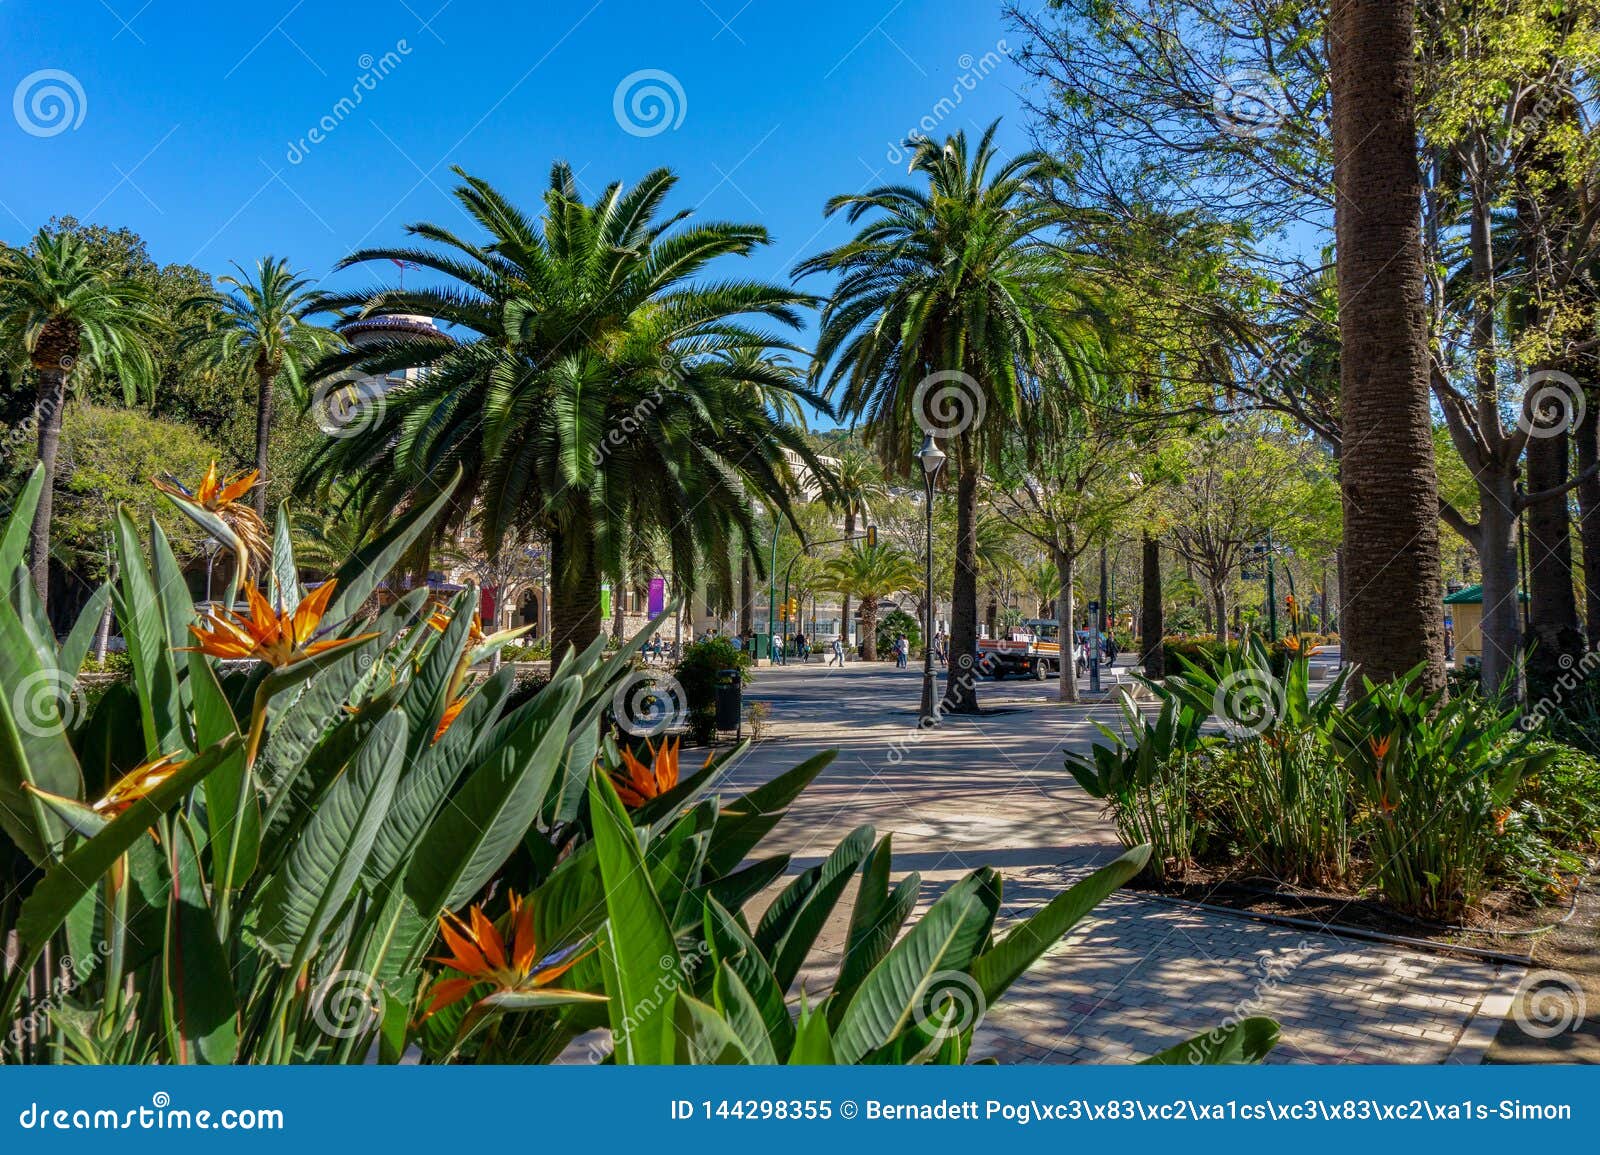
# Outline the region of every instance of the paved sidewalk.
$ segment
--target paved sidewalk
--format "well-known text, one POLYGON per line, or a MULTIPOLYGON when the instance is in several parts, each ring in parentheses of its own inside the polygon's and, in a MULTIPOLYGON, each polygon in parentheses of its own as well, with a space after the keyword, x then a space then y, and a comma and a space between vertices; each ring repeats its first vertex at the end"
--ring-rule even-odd
MULTIPOLYGON (((1284 1034, 1274 1060, 1294 1062, 1476 1062, 1498 1022, 1472 1024, 1486 997, 1514 993, 1523 970, 1281 926, 1123 891, 1112 897, 1019 981, 981 1024, 974 1052, 1016 1062, 1128 1061, 1245 1014, 1278 1018, 1284 1034)), ((973 866, 994 865, 1005 878, 1003 919, 1025 914, 1085 873, 1121 853, 1113 829, 1061 766, 1064 746, 1086 747, 1094 733, 1091 716, 1111 723, 1110 709, 1056 704, 1055 681, 982 683, 983 717, 947 719, 933 735, 915 730, 920 671, 854 664, 842 670, 797 666, 759 669, 746 697, 770 703, 769 735, 731 775, 737 788, 764 781, 822 748, 838 747, 840 754, 763 845, 763 852, 790 851, 795 872, 820 860, 852 828, 866 823, 894 836, 896 878, 915 868, 923 877, 923 907, 973 866)), ((852 889, 819 944, 821 956, 802 979, 824 987, 837 964, 852 889)))

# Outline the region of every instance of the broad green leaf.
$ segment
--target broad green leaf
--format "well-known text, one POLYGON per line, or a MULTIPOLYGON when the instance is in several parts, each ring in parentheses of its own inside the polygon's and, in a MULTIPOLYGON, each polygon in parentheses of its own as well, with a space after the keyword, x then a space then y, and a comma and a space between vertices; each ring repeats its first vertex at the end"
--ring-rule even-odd
POLYGON ((955 883, 890 951, 862 983, 834 1033, 834 1047, 839 1063, 852 1064, 894 1039, 909 1026, 936 1009, 925 1004, 929 992, 939 980, 966 969, 991 924, 998 901, 998 879, 992 870, 979 870, 955 883))
POLYGON ((1255 1016, 1206 1032, 1143 1060, 1143 1065, 1220 1065, 1261 1063, 1277 1043, 1279 1038, 1279 1025, 1270 1018, 1255 1016))
POLYGON ((795 1042, 787 1060, 789 1065, 832 1065, 836 1063, 828 1017, 821 1008, 803 1010, 796 1028, 795 1042))
POLYGON ((301 589, 298 579, 298 569, 294 558, 287 505, 280 504, 277 513, 272 548, 271 567, 269 572, 271 605, 280 613, 292 613, 298 606, 301 599, 301 589))
POLYGON ((714 1005, 740 1042, 741 1048, 753 1063, 771 1065, 778 1061, 763 1013, 741 979, 729 963, 723 962, 717 970, 714 985, 714 1005))
POLYGON ((25 565, 32 526, 44 483, 44 467, 40 464, 35 466, 13 505, 0 533, 0 574, 13 581, 16 570, 25 565))
MULTIPOLYGON (((55 667, 55 652, 40 653, 8 598, 0 599, 0 828, 38 866, 49 861, 67 831, 27 790, 28 786, 69 798, 82 798, 84 781, 66 732, 64 712, 71 714, 77 701, 69 675, 55 667)), ((20 597, 34 597, 24 577, 20 597)))
POLYGON ((578 693, 576 686, 548 687, 534 699, 539 708, 523 716, 524 721, 486 755, 423 834, 405 878, 406 891, 422 913, 430 917, 446 909, 455 909, 477 892, 519 845, 554 774, 565 745, 578 693))
POLYGON ((180 817, 174 824, 166 859, 172 883, 167 905, 162 973, 163 989, 162 1006, 169 1060, 178 1063, 231 1064, 237 1056, 239 1023, 232 976, 205 893, 194 834, 187 820, 180 817))
POLYGON ((875 833, 871 826, 862 826, 851 832, 822 863, 808 869, 795 878, 767 909, 754 935, 755 941, 769 958, 780 989, 788 990, 855 871, 873 848, 875 833))
MULTIPOLYGON (((675 1060, 673 998, 683 985, 683 967, 665 911, 650 884, 647 868, 632 823, 605 774, 593 774, 589 797, 595 844, 605 891, 607 920, 602 958, 606 968, 610 1018, 617 1062, 631 1065, 669 1063, 675 1060)), ((692 1025, 700 1021, 697 1013, 684 1012, 692 1025)))
MULTIPOLYGON (((730 1026, 716 1010, 684 992, 679 992, 669 1003, 673 1008, 674 1022, 669 1024, 669 1044, 676 1037, 676 1046, 669 1058, 663 1061, 692 1065, 743 1065, 753 1061, 730 1026)), ((622 1059, 619 1051, 618 1062, 635 1061, 622 1059)))
POLYGON ((406 730, 403 717, 392 710, 378 724, 341 776, 323 795, 315 812, 259 897, 259 942, 280 962, 295 969, 308 958, 349 897, 390 802, 403 760, 406 730))
POLYGON ((1146 845, 1130 850, 1054 898, 1028 919, 1010 930, 1002 941, 976 958, 969 969, 988 1003, 993 1004, 1010 985, 1084 916, 1116 889, 1135 876, 1145 867, 1150 851, 1146 845))

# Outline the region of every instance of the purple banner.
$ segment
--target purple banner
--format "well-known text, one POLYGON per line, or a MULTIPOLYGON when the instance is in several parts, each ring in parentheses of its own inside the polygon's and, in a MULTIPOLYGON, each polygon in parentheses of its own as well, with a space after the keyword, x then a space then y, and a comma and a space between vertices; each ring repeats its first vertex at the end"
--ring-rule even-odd
POLYGON ((666 582, 664 577, 657 577, 650 580, 648 592, 648 614, 653 617, 663 612, 665 605, 666 582))

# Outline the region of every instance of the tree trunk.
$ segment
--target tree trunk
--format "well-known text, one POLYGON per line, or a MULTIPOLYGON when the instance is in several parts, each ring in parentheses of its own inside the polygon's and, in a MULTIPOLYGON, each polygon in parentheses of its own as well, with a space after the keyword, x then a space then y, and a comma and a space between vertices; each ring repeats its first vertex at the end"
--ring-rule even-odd
MULTIPOLYGON (((851 632, 850 628, 852 624, 851 611, 851 595, 847 592, 842 595, 841 614, 841 634, 844 640, 845 649, 849 651, 852 645, 851 632)), ((844 534, 847 539, 853 537, 855 532, 855 513, 853 507, 846 509, 844 516, 844 534)), ((853 543, 848 541, 844 544, 846 549, 850 548, 853 543)))
POLYGON ((561 531, 551 530, 549 534, 551 559, 550 592, 551 662, 558 664, 570 644, 581 652, 601 633, 600 576, 590 542, 575 542, 561 531))
POLYGON ((1216 624, 1215 636, 1219 644, 1225 646, 1229 639, 1228 629, 1226 575, 1220 579, 1211 583, 1211 602, 1216 624))
POLYGON ((958 453, 961 469, 957 489, 957 534, 952 592, 949 669, 943 705, 944 712, 963 714, 975 713, 979 710, 976 675, 978 584, 975 532, 977 509, 979 467, 970 451, 958 453))
POLYGON ((619 580, 613 583, 612 596, 612 636, 619 644, 623 641, 626 630, 625 613, 625 601, 626 593, 623 581, 619 580))
MULTIPOLYGON (((108 598, 97 627, 94 645, 94 657, 96 664, 103 668, 105 662, 109 644, 109 636, 114 614, 114 601, 108 598)), ((118 577, 118 569, 115 561, 109 562, 107 582, 114 586, 118 577)))
POLYGON ((1516 657, 1521 630, 1519 618, 1516 534, 1517 520, 1515 512, 1517 497, 1514 486, 1508 478, 1488 473, 1478 479, 1482 497, 1479 530, 1479 550, 1483 598, 1481 630, 1482 648, 1481 688, 1486 698, 1497 696, 1510 675, 1509 696, 1515 696, 1516 657))
POLYGON ((740 566, 740 600, 738 625, 740 634, 753 640, 754 632, 754 616, 755 596, 752 565, 749 542, 741 553, 740 566))
POLYGON ((268 499, 267 490, 269 441, 271 430, 275 371, 259 367, 257 371, 258 385, 257 420, 255 454, 256 462, 255 467, 259 474, 252 498, 256 511, 265 519, 267 513, 268 499))
POLYGON ((1075 662, 1075 640, 1073 590, 1075 559, 1074 543, 1068 538, 1063 547, 1056 549, 1054 560, 1059 582, 1056 604, 1057 633, 1060 658, 1058 700, 1062 702, 1075 702, 1079 701, 1075 662))
MULTIPOLYGON (((1585 620, 1589 646, 1600 646, 1600 476, 1590 476, 1578 485, 1576 491, 1579 510, 1579 535, 1585 586, 1585 620)), ((1574 430, 1577 472, 1582 475, 1600 460, 1600 390, 1586 389, 1586 406, 1584 419, 1574 430)))
MULTIPOLYGON (((1569 506, 1569 496, 1565 495, 1537 502, 1527 508, 1528 594, 1530 598, 1526 666, 1530 697, 1546 696, 1558 681, 1582 656, 1584 645, 1573 582, 1569 506)), ((1568 481, 1568 455, 1565 432, 1553 437, 1530 437, 1527 448, 1527 488, 1530 493, 1561 486, 1568 481)))
POLYGON ((30 572, 42 609, 48 614, 51 530, 54 491, 69 373, 80 352, 81 332, 75 323, 51 319, 42 329, 32 354, 32 365, 38 376, 36 412, 38 460, 43 468, 43 484, 30 533, 30 572))
POLYGON ((1144 674, 1148 679, 1164 678, 1164 632, 1160 540, 1146 532, 1142 542, 1142 597, 1140 630, 1142 651, 1141 658, 1144 674))
POLYGON ((1443 625, 1438 536, 1438 502, 1429 393, 1428 326, 1425 304, 1419 206, 1422 200, 1415 115, 1414 7, 1385 0, 1332 0, 1329 24, 1334 152, 1343 429, 1341 470, 1348 584, 1342 587, 1341 626, 1346 656, 1374 681, 1388 681, 1421 664, 1420 688, 1430 692, 1444 686, 1443 625))
POLYGON ((877 599, 875 596, 870 598, 864 597, 861 602, 861 609, 863 655, 864 661, 871 662, 878 660, 876 636, 877 599))

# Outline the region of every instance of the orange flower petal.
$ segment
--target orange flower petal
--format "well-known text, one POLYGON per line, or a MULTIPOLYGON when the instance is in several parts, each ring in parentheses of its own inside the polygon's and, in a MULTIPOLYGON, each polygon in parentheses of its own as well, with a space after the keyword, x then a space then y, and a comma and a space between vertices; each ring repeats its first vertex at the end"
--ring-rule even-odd
POLYGON ((434 987, 431 1001, 423 1017, 428 1017, 464 998, 477 985, 480 980, 469 978, 440 979, 434 987))
POLYGON ((464 974, 483 976, 489 973, 490 967, 482 952, 470 937, 471 933, 463 924, 460 931, 450 924, 461 921, 455 916, 448 913, 440 918, 440 933, 454 957, 445 964, 464 974))
POLYGON ((473 906, 469 913, 473 937, 488 961, 497 970, 505 970, 508 966, 503 939, 499 931, 478 906, 473 906))
MULTIPOLYGON (((216 495, 218 504, 228 504, 237 500, 252 489, 260 475, 258 470, 253 470, 235 478, 222 487, 216 495)), ((215 491, 215 479, 212 475, 213 488, 215 491)))

